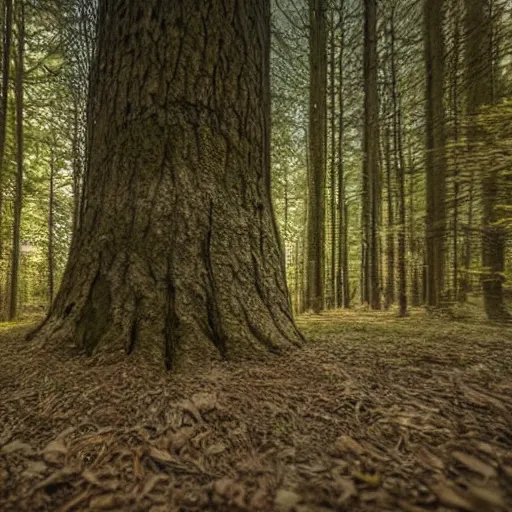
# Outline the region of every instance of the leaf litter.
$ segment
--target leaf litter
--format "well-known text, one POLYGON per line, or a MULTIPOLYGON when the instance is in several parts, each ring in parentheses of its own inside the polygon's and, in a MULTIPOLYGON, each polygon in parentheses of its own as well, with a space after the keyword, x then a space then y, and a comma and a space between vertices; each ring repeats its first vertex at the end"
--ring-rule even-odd
POLYGON ((461 322, 431 317, 417 310, 407 319, 397 319, 394 313, 338 312, 302 316, 297 320, 310 342, 303 350, 259 360, 197 362, 195 371, 170 375, 151 362, 118 354, 100 354, 86 359, 68 347, 46 352, 23 340, 24 329, 0 331, 0 511, 66 512, 102 510, 163 512, 170 511, 376 511, 503 512, 512 510, 512 329, 479 322, 461 322))

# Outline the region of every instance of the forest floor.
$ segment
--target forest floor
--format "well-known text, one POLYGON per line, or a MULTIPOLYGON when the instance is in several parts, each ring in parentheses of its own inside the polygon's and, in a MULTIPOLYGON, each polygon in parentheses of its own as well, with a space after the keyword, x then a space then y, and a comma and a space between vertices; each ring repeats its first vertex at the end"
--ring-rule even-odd
POLYGON ((396 318, 396 313, 338 312, 299 317, 298 322, 309 341, 304 350, 251 362, 211 362, 195 374, 171 374, 128 358, 84 357, 69 349, 45 353, 22 338, 29 326, 0 325, 0 510, 4 512, 117 510, 122 511, 326 511, 512 511, 512 328, 490 325, 470 310, 435 316, 417 310, 407 319, 396 318))

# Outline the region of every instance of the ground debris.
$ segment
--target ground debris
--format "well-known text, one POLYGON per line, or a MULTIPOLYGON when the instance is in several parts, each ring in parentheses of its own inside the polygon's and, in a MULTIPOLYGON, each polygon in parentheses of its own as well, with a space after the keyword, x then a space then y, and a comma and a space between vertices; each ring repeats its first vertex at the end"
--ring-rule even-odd
POLYGON ((84 359, 69 347, 45 352, 23 340, 21 331, 0 330, 0 381, 9 384, 0 388, 0 508, 1 512, 71 512, 101 510, 165 512, 183 510, 326 512, 330 511, 407 512, 504 512, 512 509, 512 330, 492 325, 434 319, 417 310, 407 319, 397 319, 394 313, 348 312, 301 316, 299 324, 311 342, 305 348, 278 358, 232 362, 198 362, 196 373, 170 375, 152 363, 120 354, 103 354, 84 359))

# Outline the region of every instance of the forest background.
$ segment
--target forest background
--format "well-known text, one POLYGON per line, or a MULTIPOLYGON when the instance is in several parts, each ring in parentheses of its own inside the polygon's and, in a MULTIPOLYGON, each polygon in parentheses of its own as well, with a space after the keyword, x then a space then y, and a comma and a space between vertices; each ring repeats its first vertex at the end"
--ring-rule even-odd
MULTIPOLYGON (((509 320, 506 308, 512 256, 508 241, 512 208, 512 3, 505 0, 450 0, 361 2, 353 0, 277 0, 272 3, 272 191, 284 249, 290 296, 295 313, 364 304, 374 309, 388 309, 396 305, 403 316, 411 306, 448 307, 465 302, 469 296, 483 296, 488 317, 509 320)), ((43 1, 1 0, 2 81, 0 108, 0 317, 14 319, 19 312, 45 310, 55 295, 63 272, 74 231, 79 228, 87 160, 87 99, 90 70, 94 53, 96 6, 93 0, 43 1)))

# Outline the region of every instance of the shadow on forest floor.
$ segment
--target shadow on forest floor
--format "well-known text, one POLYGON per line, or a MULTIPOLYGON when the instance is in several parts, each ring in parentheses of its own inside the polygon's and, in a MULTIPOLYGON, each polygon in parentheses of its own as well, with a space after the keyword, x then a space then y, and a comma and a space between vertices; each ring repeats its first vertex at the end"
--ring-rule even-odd
POLYGON ((88 359, 66 351, 44 353, 23 340, 24 327, 0 328, 0 508, 1 512, 117 510, 122 511, 268 510, 297 511, 441 511, 460 510, 479 512, 512 510, 512 329, 473 321, 459 321, 415 311, 410 318, 398 319, 393 313, 337 312, 300 317, 298 322, 310 342, 305 348, 281 357, 270 356, 266 361, 237 363, 212 361, 196 374, 168 375, 159 369, 123 357, 115 361, 99 355, 88 359))

